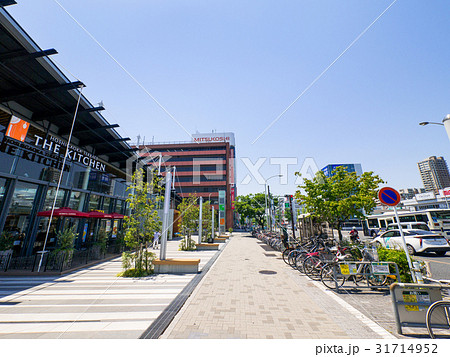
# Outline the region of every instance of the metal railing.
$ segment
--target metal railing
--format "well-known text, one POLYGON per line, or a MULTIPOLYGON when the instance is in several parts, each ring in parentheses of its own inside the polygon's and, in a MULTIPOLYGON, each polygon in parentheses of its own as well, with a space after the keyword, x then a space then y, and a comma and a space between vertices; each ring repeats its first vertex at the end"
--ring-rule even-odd
MULTIPOLYGON (((93 246, 89 248, 81 250, 76 250, 71 253, 65 252, 54 253, 50 252, 45 253, 42 261, 41 272, 61 272, 83 266, 93 262, 98 261, 121 254, 124 250, 123 245, 117 244, 112 244, 107 246, 105 250, 102 250, 100 246, 93 246)), ((0 256, 0 269, 3 271, 9 271, 18 270, 34 272, 37 271, 41 254, 35 254, 35 255, 23 257, 13 257, 10 255, 0 256)))

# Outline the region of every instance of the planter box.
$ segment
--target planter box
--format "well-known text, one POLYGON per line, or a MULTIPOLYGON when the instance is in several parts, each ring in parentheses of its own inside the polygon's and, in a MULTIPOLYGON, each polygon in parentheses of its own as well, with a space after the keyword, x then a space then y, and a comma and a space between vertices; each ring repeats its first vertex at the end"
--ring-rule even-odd
POLYGON ((215 242, 221 243, 225 243, 227 238, 218 237, 220 238, 215 238, 215 242))
POLYGON ((198 267, 201 259, 184 259, 180 258, 178 259, 167 259, 163 260, 157 259, 153 260, 154 272, 159 274, 166 273, 174 273, 178 274, 183 273, 198 273, 198 267))
POLYGON ((196 250, 200 250, 198 251, 205 250, 218 250, 219 248, 219 244, 217 243, 204 243, 200 244, 196 244, 196 250))

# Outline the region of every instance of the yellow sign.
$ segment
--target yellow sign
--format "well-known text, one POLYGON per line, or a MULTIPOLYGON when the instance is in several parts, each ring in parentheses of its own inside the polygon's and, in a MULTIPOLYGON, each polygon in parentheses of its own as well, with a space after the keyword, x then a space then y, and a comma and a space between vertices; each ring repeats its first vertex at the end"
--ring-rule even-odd
POLYGON ((350 275, 349 266, 346 264, 341 264, 340 266, 341 274, 346 275, 350 275))
POLYGON ((407 311, 419 311, 419 306, 415 305, 405 305, 406 312, 407 311))

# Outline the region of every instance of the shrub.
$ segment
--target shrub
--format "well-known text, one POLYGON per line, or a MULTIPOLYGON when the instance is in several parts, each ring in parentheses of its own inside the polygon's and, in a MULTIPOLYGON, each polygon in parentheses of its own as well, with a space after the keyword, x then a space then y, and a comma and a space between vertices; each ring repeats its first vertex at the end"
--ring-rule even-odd
MULTIPOLYGON (((403 250, 387 249, 382 247, 378 247, 377 252, 378 250, 378 256, 380 261, 390 261, 396 263, 398 267, 400 276, 402 283, 409 283, 413 282, 407 260, 405 252, 403 250)), ((392 270, 391 268, 391 273, 393 273, 392 270)))
POLYGON ((152 274, 154 270, 153 264, 153 260, 156 258, 156 254, 146 250, 134 252, 122 252, 122 267, 124 271, 116 275, 119 277, 142 277, 147 276, 152 274))
POLYGON ((100 249, 101 254, 105 254, 107 250, 108 233, 107 235, 105 228, 104 230, 103 228, 99 230, 96 242, 95 241, 94 245, 99 247, 100 249))
POLYGON ((13 248, 14 236, 9 232, 3 231, 0 236, 0 251, 5 251, 13 248))
POLYGON ((191 251, 196 249, 195 245, 195 241, 189 237, 185 237, 180 241, 179 250, 186 251, 191 251))

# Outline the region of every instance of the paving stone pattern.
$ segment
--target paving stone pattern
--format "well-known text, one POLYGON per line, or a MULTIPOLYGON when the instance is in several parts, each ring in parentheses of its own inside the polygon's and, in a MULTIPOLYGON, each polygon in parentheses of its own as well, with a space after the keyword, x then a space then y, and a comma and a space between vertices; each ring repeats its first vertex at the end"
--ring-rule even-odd
POLYGON ((304 280, 300 283, 293 277, 289 267, 282 261, 279 252, 273 257, 274 250, 269 253, 266 245, 256 239, 244 234, 235 233, 222 254, 196 289, 183 308, 161 338, 243 338, 280 339, 303 338, 379 338, 381 337, 353 317, 326 297, 324 293, 304 280), (319 297, 317 303, 315 296, 319 297))
MULTIPOLYGON (((128 338, 137 339, 197 274, 161 274, 143 278, 119 278, 115 276, 121 271, 121 259, 116 259, 60 277, 38 276, 23 277, 11 276, 0 276, 0 338, 128 338)), ((179 242, 171 240, 168 245, 167 258, 200 258, 200 269, 215 255, 215 251, 189 252, 177 251, 179 242)), ((156 250, 158 257, 160 252, 156 250)))

